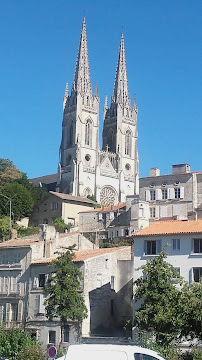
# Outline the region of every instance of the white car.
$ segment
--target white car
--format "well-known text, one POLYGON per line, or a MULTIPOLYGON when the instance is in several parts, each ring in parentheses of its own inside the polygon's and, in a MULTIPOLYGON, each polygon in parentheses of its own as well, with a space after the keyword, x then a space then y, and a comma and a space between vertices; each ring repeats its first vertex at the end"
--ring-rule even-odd
POLYGON ((156 352, 149 349, 143 348, 139 346, 127 345, 120 345, 98 344, 84 344, 80 345, 73 345, 69 346, 68 350, 66 355, 56 360, 165 360, 161 355, 156 352))

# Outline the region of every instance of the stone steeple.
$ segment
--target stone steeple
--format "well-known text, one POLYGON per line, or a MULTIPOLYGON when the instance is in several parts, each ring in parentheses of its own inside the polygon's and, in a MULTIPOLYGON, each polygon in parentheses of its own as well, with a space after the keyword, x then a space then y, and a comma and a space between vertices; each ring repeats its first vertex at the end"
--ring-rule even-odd
POLYGON ((81 34, 78 52, 75 71, 73 84, 72 85, 72 90, 73 90, 83 95, 84 94, 91 96, 92 96, 92 89, 90 79, 89 61, 88 56, 87 38, 85 18, 83 18, 83 21, 81 34))
POLYGON ((130 100, 128 88, 127 72, 126 65, 125 50, 123 33, 122 32, 121 38, 118 60, 116 71, 115 79, 112 98, 112 103, 117 103, 115 104, 121 105, 122 108, 126 108, 129 109, 130 107, 130 100))

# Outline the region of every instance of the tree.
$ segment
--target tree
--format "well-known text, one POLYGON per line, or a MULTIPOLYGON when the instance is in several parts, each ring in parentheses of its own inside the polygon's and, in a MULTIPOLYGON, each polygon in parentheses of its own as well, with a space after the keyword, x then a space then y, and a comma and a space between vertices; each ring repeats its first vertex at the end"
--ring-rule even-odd
POLYGON ((7 159, 0 159, 0 186, 4 185, 6 183, 17 179, 21 177, 22 174, 18 169, 13 163, 11 160, 7 159))
POLYGON ((63 218, 58 218, 54 219, 53 223, 56 229, 56 231, 60 232, 64 232, 67 228, 68 231, 72 226, 72 224, 70 223, 66 224, 63 218))
POLYGON ((2 216, 0 219, 0 237, 1 237, 8 234, 9 232, 9 226, 10 218, 7 216, 2 216))
POLYGON ((140 307, 135 314, 134 325, 141 331, 151 332, 155 335, 157 344, 169 345, 173 340, 177 341, 184 323, 183 316, 183 300, 181 288, 176 286, 177 282, 181 287, 183 282, 176 269, 170 264, 165 261, 166 254, 163 250, 158 257, 154 257, 141 267, 143 271, 143 276, 135 281, 136 290, 135 291, 135 299, 143 301, 140 307))
POLYGON ((13 327, 9 329, 5 329, 5 326, 0 326, 0 354, 5 357, 15 360, 45 360, 46 358, 40 343, 35 340, 31 338, 31 333, 18 328, 18 329, 13 327), (34 352, 38 355, 34 357, 34 352), (31 353, 33 356, 30 356, 31 353))
MULTIPOLYGON (((0 192, 7 197, 12 199, 12 212, 14 215, 14 220, 18 220, 23 217, 28 215, 32 208, 34 204, 34 201, 32 196, 28 190, 22 185, 17 183, 18 182, 11 182, 1 187, 0 192)), ((5 216, 9 214, 9 203, 8 199, 7 199, 2 196, 1 195, 0 208, 0 214, 5 216)))
POLYGON ((69 319, 80 322, 87 317, 87 309, 85 305, 84 299, 79 292, 81 289, 81 282, 82 276, 81 271, 77 268, 73 262, 74 255, 73 250, 74 246, 71 246, 66 252, 59 255, 57 259, 53 261, 50 265, 53 271, 52 275, 49 278, 46 286, 45 287, 44 292, 47 296, 45 303, 47 313, 47 317, 51 320, 55 317, 59 317, 61 322, 62 328, 67 323, 69 319))

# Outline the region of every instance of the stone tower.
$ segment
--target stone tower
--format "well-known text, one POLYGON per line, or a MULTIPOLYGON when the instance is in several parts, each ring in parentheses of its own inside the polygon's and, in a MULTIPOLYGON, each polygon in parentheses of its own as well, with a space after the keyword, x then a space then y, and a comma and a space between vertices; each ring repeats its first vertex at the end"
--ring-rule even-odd
POLYGON ((98 139, 99 123, 98 115, 99 109, 99 100, 98 89, 96 85, 94 97, 92 94, 92 88, 90 78, 86 28, 85 17, 83 21, 74 77, 70 96, 68 93, 68 84, 66 87, 63 104, 63 113, 62 138, 60 150, 59 176, 60 192, 69 193, 76 196, 85 196, 95 194, 94 183, 94 177, 90 174, 95 173, 95 169, 97 164, 98 139), (88 167, 89 172, 86 184, 83 174, 88 167))
POLYGON ((127 195, 134 195, 138 194, 138 164, 137 143, 137 112, 136 101, 131 108, 128 88, 124 41, 122 33, 113 93, 109 109, 106 96, 104 109, 103 147, 100 151, 99 142, 99 98, 97 84, 93 96, 90 78, 85 17, 83 22, 74 78, 71 94, 68 93, 68 84, 66 86, 63 104, 63 113, 62 136, 60 151, 60 159, 58 169, 58 188, 60 192, 69 193, 76 196, 81 196, 94 195, 97 201, 102 203, 109 204, 125 201, 127 195))

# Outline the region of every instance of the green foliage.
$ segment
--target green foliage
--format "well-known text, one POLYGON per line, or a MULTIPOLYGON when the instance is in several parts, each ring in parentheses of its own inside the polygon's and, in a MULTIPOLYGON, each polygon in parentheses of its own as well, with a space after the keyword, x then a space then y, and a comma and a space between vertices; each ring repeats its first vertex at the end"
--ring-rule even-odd
POLYGON ((55 357, 56 359, 61 357, 65 355, 66 354, 66 350, 65 350, 62 348, 58 348, 57 351, 57 353, 55 357))
POLYGON ((2 186, 9 182, 19 178, 22 174, 13 163, 11 160, 7 159, 0 159, 0 186, 2 186))
MULTIPOLYGON (((19 184, 16 182, 10 182, 12 183, 8 183, 0 188, 0 193, 12 199, 12 212, 14 216, 15 220, 18 220, 25 216, 27 216, 31 210, 34 204, 34 201, 31 194, 30 193, 23 185, 19 184)), ((10 207, 9 200, 1 195, 0 208, 0 214, 5 216, 9 214, 10 207)))
POLYGON ((72 229, 72 224, 70 223, 67 224, 65 223, 63 218, 56 218, 53 222, 54 225, 56 229, 56 231, 60 232, 64 232, 67 228, 68 231, 71 227, 72 229))
POLYGON ((17 235, 19 238, 31 235, 34 235, 39 233, 39 227, 28 227, 26 228, 22 226, 14 225, 14 227, 17 231, 17 235))
POLYGON ((32 349, 38 352, 38 354, 42 354, 42 349, 40 344, 35 340, 31 338, 31 334, 28 332, 21 329, 11 328, 7 330, 6 330, 4 326, 0 326, 0 354, 3 356, 8 358, 12 360, 29 360, 27 359, 33 360, 37 359, 41 360, 45 360, 45 357, 39 356, 41 357, 32 357, 30 356, 32 351, 30 350, 32 349))
POLYGON ((165 261, 166 255, 164 251, 157 256, 148 261, 147 264, 141 267, 143 271, 143 276, 135 281, 136 288, 135 299, 144 301, 137 311, 136 310, 134 324, 141 331, 147 331, 155 334, 157 344, 166 346, 174 340, 177 341, 182 328, 184 324, 183 317, 182 294, 180 289, 176 287, 176 283, 182 285, 182 280, 174 267, 165 261))
POLYGON ((197 338, 202 341, 202 281, 199 283, 195 283, 190 287, 187 285, 184 286, 182 290, 183 300, 183 311, 184 325, 182 328, 181 335, 186 337, 190 337, 192 339, 197 338))
POLYGON ((38 344, 35 344, 30 347, 31 346, 26 346, 19 354, 18 359, 21 360, 45 360, 47 359, 47 355, 44 349, 38 344))
POLYGON ((54 316, 55 317, 59 317, 61 321, 62 325, 64 325, 67 323, 68 319, 80 321, 87 317, 87 310, 82 296, 79 292, 81 289, 81 283, 82 275, 79 269, 74 265, 73 261, 74 255, 73 250, 74 246, 68 248, 67 253, 60 254, 58 258, 51 263, 50 265, 53 270, 53 274, 49 277, 46 287, 45 285, 44 293, 48 296, 45 302, 48 319, 52 320, 54 316))
POLYGON ((93 195, 87 195, 87 198, 95 202, 97 202, 96 199, 97 198, 93 195))
POLYGON ((30 193, 33 199, 34 204, 36 204, 38 200, 42 199, 46 194, 46 192, 43 188, 39 186, 35 186, 29 182, 29 181, 26 174, 24 173, 22 173, 20 178, 16 179, 15 181, 20 184, 24 186, 30 193))
POLYGON ((9 234, 9 224, 10 220, 9 216, 2 216, 0 219, 0 238, 2 238, 4 236, 9 234))

